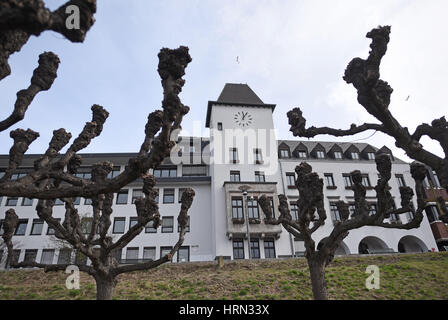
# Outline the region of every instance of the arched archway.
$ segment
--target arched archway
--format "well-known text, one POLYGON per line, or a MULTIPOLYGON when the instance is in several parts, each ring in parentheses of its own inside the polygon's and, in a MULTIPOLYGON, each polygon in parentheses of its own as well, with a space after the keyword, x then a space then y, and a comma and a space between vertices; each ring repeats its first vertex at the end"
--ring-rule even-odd
MULTIPOLYGON (((350 253, 350 251, 347 245, 342 241, 338 247, 335 252, 335 255, 349 255, 350 253)), ((320 249, 324 243, 327 239, 327 237, 321 240, 317 246, 317 250, 321 250, 320 249)))
POLYGON ((359 244, 358 249, 359 254, 368 254, 373 252, 376 250, 388 249, 387 245, 384 241, 377 237, 371 236, 369 236, 362 239, 359 244))
POLYGON ((428 249, 424 242, 417 237, 409 235, 401 238, 398 244, 398 251, 402 253, 415 253, 426 252, 429 250, 428 249))

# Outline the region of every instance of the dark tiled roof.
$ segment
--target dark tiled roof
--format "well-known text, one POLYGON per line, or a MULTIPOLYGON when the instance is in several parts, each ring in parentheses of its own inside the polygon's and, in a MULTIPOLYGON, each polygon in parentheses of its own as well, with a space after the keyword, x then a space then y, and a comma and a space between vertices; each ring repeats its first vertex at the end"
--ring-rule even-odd
POLYGON ((231 103, 252 104, 264 104, 263 102, 247 84, 237 84, 227 83, 223 89, 217 101, 224 103, 231 103))

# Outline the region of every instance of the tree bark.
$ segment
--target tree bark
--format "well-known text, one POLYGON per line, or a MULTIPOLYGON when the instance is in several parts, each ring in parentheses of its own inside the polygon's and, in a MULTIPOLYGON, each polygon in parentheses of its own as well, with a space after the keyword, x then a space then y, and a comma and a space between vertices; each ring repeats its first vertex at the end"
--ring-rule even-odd
POLYGON ((115 279, 111 277, 95 277, 97 289, 97 300, 112 300, 113 296, 115 283, 115 279))
POLYGON ((328 300, 327 288, 325 278, 325 263, 319 260, 315 259, 310 259, 308 262, 309 267, 312 286, 313 295, 315 300, 328 300))

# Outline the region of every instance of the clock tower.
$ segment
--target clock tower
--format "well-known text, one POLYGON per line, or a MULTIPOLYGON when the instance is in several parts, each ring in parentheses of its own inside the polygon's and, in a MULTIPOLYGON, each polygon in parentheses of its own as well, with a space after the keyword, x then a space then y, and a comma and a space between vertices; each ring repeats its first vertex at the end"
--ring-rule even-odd
MULTIPOLYGON (((209 101, 206 118, 206 127, 210 129, 210 170, 212 189, 212 220, 214 239, 214 243, 212 247, 216 248, 215 256, 231 256, 235 240, 243 241, 246 254, 248 257, 249 246, 246 238, 247 227, 243 222, 245 218, 240 214, 235 215, 232 202, 242 199, 241 187, 250 187, 247 199, 255 199, 263 193, 273 197, 277 207, 277 186, 281 178, 278 169, 278 163, 277 142, 275 134, 272 114, 275 108, 275 104, 265 104, 247 84, 233 84, 227 83, 216 101, 209 101)), ((273 227, 264 225, 262 214, 260 209, 259 217, 250 217, 250 239, 261 239, 265 237, 276 238, 282 230, 280 226, 273 227)))

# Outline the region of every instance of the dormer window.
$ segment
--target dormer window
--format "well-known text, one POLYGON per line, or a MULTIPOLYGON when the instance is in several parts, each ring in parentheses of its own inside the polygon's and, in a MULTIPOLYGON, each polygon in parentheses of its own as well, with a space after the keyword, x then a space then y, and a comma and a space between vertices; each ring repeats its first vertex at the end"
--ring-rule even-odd
POLYGON ((372 152, 368 152, 367 155, 368 159, 371 160, 375 160, 375 154, 372 152))
POLYGON ((323 151, 316 151, 316 157, 319 159, 324 159, 325 157, 325 152, 323 151))
POLYGON ((359 153, 355 152, 351 152, 351 159, 355 160, 359 160, 359 153))
POLYGON ((307 158, 307 154, 306 151, 298 151, 297 154, 298 158, 306 159, 307 158))
POLYGON ((290 158, 290 154, 289 149, 282 149, 278 150, 280 151, 280 158, 290 158))
POLYGON ((335 151, 334 154, 334 158, 337 159, 342 159, 342 153, 338 151, 335 151))

